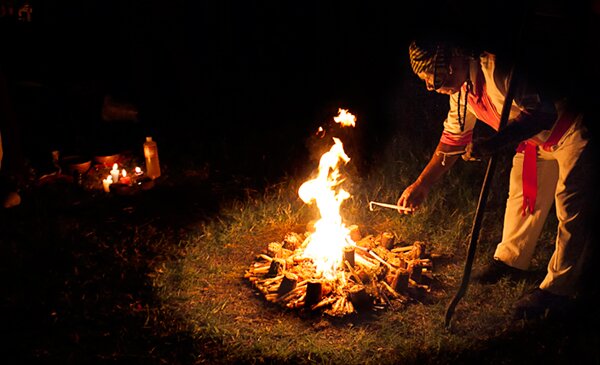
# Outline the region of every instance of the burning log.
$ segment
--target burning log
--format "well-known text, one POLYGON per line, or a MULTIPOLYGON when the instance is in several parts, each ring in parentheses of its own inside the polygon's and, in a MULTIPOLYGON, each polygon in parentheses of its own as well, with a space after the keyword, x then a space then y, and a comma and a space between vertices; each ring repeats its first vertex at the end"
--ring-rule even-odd
POLYGON ((280 259, 274 259, 270 264, 267 274, 267 277, 275 277, 279 275, 283 272, 285 263, 286 262, 280 259))
POLYGON ((268 244, 267 251, 268 255, 273 258, 280 258, 281 256, 282 244, 281 244, 277 242, 273 242, 268 244))
POLYGON ((299 283, 295 288, 287 293, 282 295, 276 299, 276 302, 288 302, 296 297, 305 296, 304 292, 306 291, 306 284, 301 285, 299 283))
POLYGON ((258 255, 257 259, 263 259, 267 261, 267 262, 271 262, 273 260, 272 257, 270 257, 264 254, 259 254, 261 255, 258 255))
POLYGON ((370 308, 373 304, 370 296, 367 292, 364 286, 360 285, 356 285, 349 289, 349 294, 348 296, 354 307, 360 310, 364 310, 370 308))
POLYGON ((272 242, 267 245, 266 252, 255 256, 255 261, 246 272, 244 276, 261 293, 267 301, 280 304, 285 308, 314 311, 321 310, 326 314, 339 317, 359 311, 372 310, 379 310, 386 307, 394 310, 398 308, 398 303, 406 303, 409 299, 420 300, 430 289, 433 281, 432 262, 429 257, 424 257, 423 243, 417 242, 413 246, 398 247, 388 250, 389 244, 380 240, 384 235, 379 235, 378 241, 373 240, 373 236, 369 235, 360 239, 360 245, 344 246, 342 250, 341 266, 333 277, 324 277, 316 271, 313 259, 303 254, 309 240, 298 234, 288 234, 283 242, 272 242), (303 242, 293 251, 283 246, 291 247, 301 241, 303 242))
POLYGON ((356 251, 355 249, 356 256, 355 254, 355 262, 361 266, 366 268, 370 270, 374 270, 379 266, 379 262, 371 258, 369 254, 361 250, 356 251))
POLYGON ((346 266, 349 270, 351 274, 355 279, 358 283, 362 285, 363 283, 361 278, 360 277, 349 263, 349 262, 346 261, 345 264, 346 266))
POLYGON ((321 301, 322 297, 322 282, 319 280, 309 280, 306 287, 306 292, 305 305, 309 307, 317 304, 321 301))
POLYGON ((384 232, 381 236, 381 245, 387 249, 387 250, 391 250, 393 248, 395 241, 395 237, 392 233, 388 232, 384 232))
POLYGON ((391 251, 395 253, 402 253, 414 250, 415 249, 414 245, 409 245, 411 246, 397 247, 392 249, 391 251))
POLYGON ((333 303, 339 299, 336 297, 327 297, 311 307, 311 310, 315 310, 319 308, 327 306, 333 303))
POLYGON ((343 260, 348 263, 351 267, 355 267, 355 251, 354 247, 350 246, 345 246, 343 252, 343 260))
POLYGON ((388 284, 384 281, 382 281, 382 286, 395 298, 401 298, 402 296, 397 292, 388 284))
POLYGON ((429 287, 433 282, 433 273, 426 268, 423 268, 423 270, 421 276, 421 284, 425 285, 429 287))
POLYGON ((296 274, 291 273, 287 272, 284 276, 278 288, 278 294, 281 296, 291 291, 296 288, 298 278, 296 274))
POLYGON ((392 282, 392 288, 397 292, 406 292, 408 288, 409 281, 409 277, 410 275, 408 271, 400 268, 398 269, 397 269, 392 282))
POLYGON ((376 242, 373 236, 372 235, 368 235, 356 241, 356 245, 364 250, 372 249, 376 246, 376 242))
POLYGON ((295 233, 290 233, 284 238, 283 247, 285 249, 287 249, 293 251, 297 249, 301 246, 304 241, 304 238, 300 235, 294 232, 295 233))
POLYGON ((391 270, 393 270, 393 267, 388 263, 376 254, 374 251, 370 250, 369 253, 372 257, 373 257, 378 261, 385 265, 391 270))
POLYGON ((415 281, 415 282, 420 283, 422 275, 423 267, 418 263, 416 263, 412 265, 411 269, 411 273, 410 278, 415 281))

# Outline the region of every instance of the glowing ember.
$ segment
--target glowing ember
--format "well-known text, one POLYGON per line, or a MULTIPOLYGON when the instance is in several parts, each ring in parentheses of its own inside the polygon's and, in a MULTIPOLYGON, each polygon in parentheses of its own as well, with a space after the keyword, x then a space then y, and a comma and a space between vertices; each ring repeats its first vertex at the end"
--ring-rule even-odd
MULTIPOLYGON (((304 256, 313 259, 317 272, 329 280, 335 278, 336 269, 342 264, 343 247, 353 244, 349 236, 349 230, 342 221, 340 213, 340 205, 352 195, 339 186, 341 182, 341 176, 338 167, 341 162, 347 163, 350 159, 344 152, 342 141, 333 137, 334 144, 329 151, 322 155, 319 164, 317 177, 304 183, 299 190, 299 195, 304 202, 309 204, 315 201, 320 212, 320 218, 315 225, 315 231, 309 238, 308 244, 304 252, 304 256)), ((339 120, 335 118, 336 122, 340 122, 345 126, 354 125, 356 118, 345 110, 341 108, 339 120), (351 120, 353 124, 344 124, 351 120)))

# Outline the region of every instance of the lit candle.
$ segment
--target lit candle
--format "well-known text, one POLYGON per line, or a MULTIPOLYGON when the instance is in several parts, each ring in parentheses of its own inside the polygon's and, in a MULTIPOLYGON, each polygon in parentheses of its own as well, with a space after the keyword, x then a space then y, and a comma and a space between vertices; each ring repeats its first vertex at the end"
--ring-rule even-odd
POLYGON ((135 167, 135 176, 139 176, 138 177, 142 175, 143 173, 140 167, 135 167))
POLYGON ((122 176, 120 178, 119 182, 123 184, 129 184, 131 183, 131 179, 128 175, 127 177, 127 173, 125 169, 122 169, 122 176))
POLYGON ((119 173, 118 165, 116 162, 113 166, 112 170, 110 172, 113 182, 115 183, 119 181, 120 171, 119 173))
POLYGON ((110 190, 110 186, 113 182, 112 176, 110 175, 106 177, 108 178, 102 180, 103 186, 103 188, 105 192, 109 192, 110 190))

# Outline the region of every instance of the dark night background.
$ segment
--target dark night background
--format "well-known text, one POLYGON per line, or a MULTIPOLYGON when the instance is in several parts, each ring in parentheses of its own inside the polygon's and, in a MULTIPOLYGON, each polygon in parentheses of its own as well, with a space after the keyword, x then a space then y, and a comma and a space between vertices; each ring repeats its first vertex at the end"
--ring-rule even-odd
MULTIPOLYGON (((52 171, 51 151, 58 150, 63 156, 108 154, 130 150, 141 155, 144 138, 151 135, 157 142, 164 170, 209 168, 211 177, 229 179, 245 188, 247 183, 274 183, 309 166, 311 137, 319 126, 328 124, 339 108, 348 108, 358 119, 352 142, 344 146, 363 176, 392 148, 411 148, 392 145, 399 134, 419 142, 441 130, 448 97, 429 92, 410 70, 407 48, 412 37, 437 33, 510 56, 518 43, 523 48, 516 52, 529 75, 551 91, 564 90, 592 114, 588 127, 596 133, 600 64, 595 56, 600 46, 600 0, 480 1, 282 1, 30 0, 0 0, 0 81, 6 80, 6 94, 0 86, 0 125, 5 153, 1 174, 11 167, 11 153, 18 144, 37 176, 52 171), (109 94, 116 102, 131 104, 139 111, 139 121, 105 121, 102 117, 103 99, 109 94), (16 10, 28 2, 33 10, 30 23, 8 13, 9 4, 16 10), (519 36, 524 14, 528 14, 524 32, 519 36)), ((4 210, 0 243, 5 296, 1 304, 5 351, 64 360, 63 351, 73 358, 61 363, 90 363, 84 360, 115 351, 127 355, 126 344, 135 348, 129 352, 146 356, 156 343, 164 351, 187 352, 186 344, 174 338, 153 338, 140 323, 120 323, 131 318, 115 316, 115 302, 132 293, 134 299, 147 300, 146 267, 117 266, 110 250, 99 250, 79 226, 114 227, 114 220, 96 226, 99 217, 113 217, 129 230, 147 220, 177 237, 179 228, 199 210, 215 209, 219 195, 208 188, 194 196, 187 185, 179 190, 155 189, 138 202, 136 214, 129 214, 130 202, 109 196, 77 206, 48 186, 40 193, 24 194, 20 209, 4 210), (83 332, 86 325, 90 333, 75 352, 71 347, 72 333, 83 332), (54 305, 66 314, 56 324, 47 317, 54 305), (124 329, 126 342, 102 336, 105 332, 124 329), (77 299, 78 291, 95 293, 97 301, 77 299), (61 229, 67 219, 74 227, 72 237, 61 229), (71 265, 89 270, 75 278, 71 265), (37 348, 51 351, 47 354, 27 353, 37 348), (27 206, 36 214, 18 210, 27 206), (118 202, 119 210, 109 205, 118 202)))
MULTIPOLYGON (((453 34, 495 50, 511 50, 527 1, 483 5, 460 1, 430 2, 307 1, 297 2, 229 1, 147 1, 32 1, 32 22, 19 21, 16 16, 0 18, 2 37, 2 69, 8 79, 12 100, 17 111, 24 149, 34 165, 49 162, 52 149, 65 154, 95 154, 108 150, 139 149, 146 135, 154 136, 165 159, 210 162, 212 168, 276 178, 289 163, 306 155, 304 140, 336 114, 339 107, 347 108, 359 118, 356 134, 362 139, 360 155, 366 165, 390 135, 402 129, 415 131, 419 120, 397 114, 397 101, 409 99, 423 87, 410 72, 407 57, 408 40, 424 32, 453 34), (111 95, 115 101, 134 104, 140 114, 139 123, 104 122, 100 119, 103 96, 111 95)), ((576 76, 588 81, 598 68, 589 56, 594 21, 598 16, 591 1, 576 6, 563 1, 530 2, 537 11, 529 14, 526 53, 546 82, 554 76, 573 85, 576 76), (557 72, 567 69, 568 79, 557 72)), ((432 107, 444 110, 446 99, 429 92, 432 107)))

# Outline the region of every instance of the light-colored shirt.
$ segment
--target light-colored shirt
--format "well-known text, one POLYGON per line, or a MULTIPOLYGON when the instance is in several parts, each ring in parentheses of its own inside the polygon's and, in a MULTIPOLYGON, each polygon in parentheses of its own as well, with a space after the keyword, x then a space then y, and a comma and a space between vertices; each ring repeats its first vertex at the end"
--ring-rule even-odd
MULTIPOLYGON (((496 55, 484 52, 478 59, 471 62, 470 69, 470 77, 473 87, 467 100, 466 83, 460 92, 455 93, 450 96, 450 109, 444 122, 444 129, 440 141, 445 144, 456 146, 464 146, 471 142, 474 128, 477 118, 497 131, 500 123, 500 114, 502 110, 508 88, 509 79, 508 73, 496 65, 496 55), (459 121, 459 95, 460 93, 460 112, 465 125, 461 128, 459 121), (467 101, 467 109, 464 113, 465 101, 467 101)), ((544 102, 537 91, 532 89, 527 84, 518 84, 510 111, 508 123, 514 122, 520 118, 536 110, 543 109, 549 112, 555 112, 559 104, 544 102)), ((543 130, 530 139, 540 143, 546 141, 550 134, 550 130, 543 130)))

